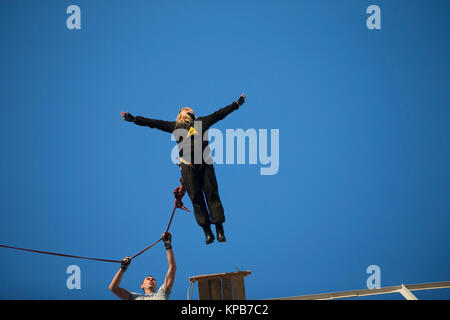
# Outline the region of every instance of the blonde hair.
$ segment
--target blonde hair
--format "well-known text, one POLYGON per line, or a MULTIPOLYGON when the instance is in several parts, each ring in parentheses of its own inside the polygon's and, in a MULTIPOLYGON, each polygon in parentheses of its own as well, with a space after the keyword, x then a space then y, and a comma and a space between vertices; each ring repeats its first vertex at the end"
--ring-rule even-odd
POLYGON ((191 125, 193 121, 193 120, 188 114, 180 112, 185 108, 181 108, 179 112, 176 119, 176 127, 180 127, 189 128, 191 125))

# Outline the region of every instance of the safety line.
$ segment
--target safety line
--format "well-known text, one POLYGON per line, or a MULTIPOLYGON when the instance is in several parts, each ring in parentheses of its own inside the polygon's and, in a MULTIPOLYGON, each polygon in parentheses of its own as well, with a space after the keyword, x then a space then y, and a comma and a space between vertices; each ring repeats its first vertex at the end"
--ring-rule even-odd
POLYGON ((37 250, 29 249, 22 248, 4 245, 0 245, 0 247, 18 250, 30 252, 39 253, 43 254, 59 256, 66 257, 82 259, 93 260, 97 261, 108 262, 121 263, 121 261, 115 260, 104 259, 94 258, 85 257, 72 255, 59 253, 50 252, 37 250))
MULTIPOLYGON (((80 256, 65 254, 38 250, 22 248, 6 245, 0 244, 0 247, 18 250, 29 252, 38 253, 57 256, 73 258, 90 260, 103 262, 122 263, 122 261, 116 260, 93 258, 80 256)), ((189 212, 191 211, 185 208, 181 200, 186 192, 183 182, 183 178, 180 179, 181 185, 174 190, 175 202, 174 208, 171 215, 169 223, 166 230, 166 234, 168 232, 172 222, 175 211, 178 208, 189 212)), ((148 250, 158 243, 159 241, 163 240, 162 236, 161 238, 149 246, 138 253, 131 257, 131 261, 135 258, 148 250)))

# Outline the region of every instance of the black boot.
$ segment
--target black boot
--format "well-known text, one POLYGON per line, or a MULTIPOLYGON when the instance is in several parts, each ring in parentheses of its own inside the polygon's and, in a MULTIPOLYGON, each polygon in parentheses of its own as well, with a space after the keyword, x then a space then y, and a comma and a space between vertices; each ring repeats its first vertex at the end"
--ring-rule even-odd
POLYGON ((207 245, 213 242, 214 242, 215 238, 213 234, 209 225, 207 226, 203 226, 203 231, 204 229, 206 239, 206 243, 207 245))
POLYGON ((223 225, 221 224, 216 224, 216 228, 217 238, 218 242, 226 242, 226 239, 224 234, 223 225))

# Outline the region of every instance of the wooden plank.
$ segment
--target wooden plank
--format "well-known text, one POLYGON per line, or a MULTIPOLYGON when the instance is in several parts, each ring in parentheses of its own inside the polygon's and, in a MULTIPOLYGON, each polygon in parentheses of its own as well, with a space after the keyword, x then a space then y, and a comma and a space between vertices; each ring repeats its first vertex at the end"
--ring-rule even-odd
POLYGON ((232 282, 231 278, 224 278, 223 277, 222 282, 223 300, 233 300, 233 293, 232 282))
POLYGON ((242 277, 234 277, 232 278, 233 294, 233 300, 246 300, 245 293, 244 278, 242 277))
POLYGON ((224 278, 225 277, 243 277, 247 276, 251 274, 251 271, 237 271, 239 272, 225 273, 221 273, 206 275, 201 275, 197 276, 189 277, 189 280, 193 282, 201 280, 220 279, 224 278))
POLYGON ((211 298, 208 280, 199 280, 198 282, 199 300, 211 300, 211 298))
POLYGON ((219 279, 212 279, 207 281, 209 281, 210 290, 211 300, 222 300, 222 293, 221 280, 219 279))

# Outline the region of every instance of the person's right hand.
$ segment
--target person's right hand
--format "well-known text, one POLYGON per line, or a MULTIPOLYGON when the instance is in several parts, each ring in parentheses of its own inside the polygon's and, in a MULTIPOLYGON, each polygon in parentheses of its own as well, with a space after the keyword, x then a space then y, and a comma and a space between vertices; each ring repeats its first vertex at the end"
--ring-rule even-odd
POLYGON ((131 261, 131 258, 129 257, 125 257, 125 258, 121 260, 121 269, 125 271, 126 271, 131 261))
POLYGON ((133 115, 128 112, 121 112, 121 116, 123 117, 123 120, 130 122, 134 122, 135 118, 133 115))

